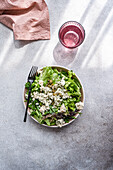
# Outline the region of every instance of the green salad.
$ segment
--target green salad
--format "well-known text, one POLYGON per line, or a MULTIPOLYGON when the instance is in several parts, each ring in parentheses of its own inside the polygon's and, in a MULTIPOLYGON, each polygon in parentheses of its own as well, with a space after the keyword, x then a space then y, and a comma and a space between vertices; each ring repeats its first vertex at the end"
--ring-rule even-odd
MULTIPOLYGON (((49 66, 45 67, 41 70, 37 70, 37 75, 36 73, 35 79, 31 86, 31 92, 29 106, 28 106, 30 110, 30 115, 36 119, 40 124, 45 124, 49 126, 57 126, 61 127, 66 123, 75 118, 76 113, 80 113, 80 110, 82 110, 84 105, 83 106, 83 102, 81 102, 81 88, 82 88, 80 83, 76 77, 75 73, 72 71, 62 71, 64 70, 58 71, 58 69, 57 68, 53 68, 49 66)), ((28 81, 25 85, 26 92, 25 93, 25 100, 27 100, 28 96, 29 86, 30 88, 30 84, 28 81)))

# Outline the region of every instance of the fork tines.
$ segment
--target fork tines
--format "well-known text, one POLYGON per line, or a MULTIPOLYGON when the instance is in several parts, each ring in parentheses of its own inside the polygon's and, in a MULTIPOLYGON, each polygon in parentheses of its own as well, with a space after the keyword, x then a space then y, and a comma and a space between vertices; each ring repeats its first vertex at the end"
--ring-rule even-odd
POLYGON ((28 79, 31 78, 32 78, 36 75, 38 68, 37 66, 32 66, 32 67, 29 74, 28 79))

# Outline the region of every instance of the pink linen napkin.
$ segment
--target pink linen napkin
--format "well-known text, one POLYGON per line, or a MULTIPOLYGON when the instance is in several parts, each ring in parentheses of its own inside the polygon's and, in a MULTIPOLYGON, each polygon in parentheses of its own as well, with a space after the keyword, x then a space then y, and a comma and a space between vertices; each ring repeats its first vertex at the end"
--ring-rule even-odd
POLYGON ((50 39, 50 30, 49 15, 48 8, 44 0, 0 0, 0 22, 2 23, 13 30, 14 34, 15 40, 31 40, 46 39, 50 39))

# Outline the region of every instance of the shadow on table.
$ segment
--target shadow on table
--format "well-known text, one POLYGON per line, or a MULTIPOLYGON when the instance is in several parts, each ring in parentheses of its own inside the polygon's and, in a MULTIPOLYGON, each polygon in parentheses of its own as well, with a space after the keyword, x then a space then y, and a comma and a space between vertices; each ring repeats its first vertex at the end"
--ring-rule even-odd
POLYGON ((61 127, 56 128, 48 127, 42 125, 36 122, 29 116, 28 120, 29 119, 28 121, 31 122, 29 123, 35 126, 37 128, 43 131, 45 131, 51 133, 59 133, 64 132, 62 133, 69 131, 71 130, 69 129, 72 129, 74 125, 74 130, 76 133, 76 125, 78 125, 79 121, 79 117, 68 125, 65 126, 60 128, 61 127))
MULTIPOLYGON (((100 14, 92 27, 92 28, 87 37, 86 38, 85 42, 83 43, 82 48, 81 48, 79 53, 77 57, 78 59, 79 57, 79 62, 82 66, 83 61, 84 63, 85 58, 94 44, 98 37, 99 33, 100 33, 107 18, 111 10, 112 10, 113 2, 112 0, 107 0, 107 1, 104 6, 104 7, 100 13, 100 14)), ((82 15, 82 19, 81 17, 80 21, 83 22, 83 18, 87 17, 86 16, 85 12, 83 17, 82 15)), ((101 43, 101 40, 100 43, 99 42, 97 47, 96 45, 97 49, 101 43)), ((92 58, 93 54, 95 54, 95 51, 91 56, 90 54, 90 58, 92 58)), ((105 34, 101 35, 104 37, 105 34)), ((108 26, 107 28, 109 28, 108 26)), ((86 34, 87 36, 87 33, 86 34)))
POLYGON ((34 42, 38 42, 38 40, 41 44, 41 42, 45 42, 49 40, 50 39, 45 40, 47 39, 42 40, 44 39, 41 39, 37 40, 14 40, 15 47, 17 48, 21 48, 25 46, 34 42))
POLYGON ((89 2, 87 7, 84 12, 79 22, 80 22, 82 25, 85 20, 87 16, 87 15, 89 12, 95 1, 95 0, 92 1, 92 0, 89 1, 91 2, 89 2))
POLYGON ((53 56, 54 58, 58 65, 59 64, 63 64, 65 66, 73 62, 76 56, 78 49, 79 48, 71 49, 67 48, 63 46, 60 42, 58 42, 53 51, 53 56))
POLYGON ((15 47, 17 48, 21 48, 28 44, 33 43, 31 42, 35 42, 35 39, 34 41, 32 40, 14 40, 15 47))

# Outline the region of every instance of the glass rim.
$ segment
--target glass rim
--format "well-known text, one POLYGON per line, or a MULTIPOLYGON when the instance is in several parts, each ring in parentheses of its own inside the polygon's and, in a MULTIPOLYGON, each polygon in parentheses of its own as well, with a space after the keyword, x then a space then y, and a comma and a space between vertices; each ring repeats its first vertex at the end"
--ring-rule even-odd
POLYGON ((66 47, 71 49, 74 48, 75 48, 81 45, 83 42, 85 38, 85 30, 83 26, 78 22, 76 21, 71 20, 67 21, 63 24, 61 25, 58 32, 58 36, 61 44, 66 47), (75 47, 69 47, 64 44, 66 43, 63 43, 62 39, 61 41, 59 34, 60 36, 60 32, 64 25, 65 27, 65 25, 69 23, 74 23, 71 25, 73 25, 77 24, 81 29, 82 27, 82 30, 84 37, 83 41, 75 47))

